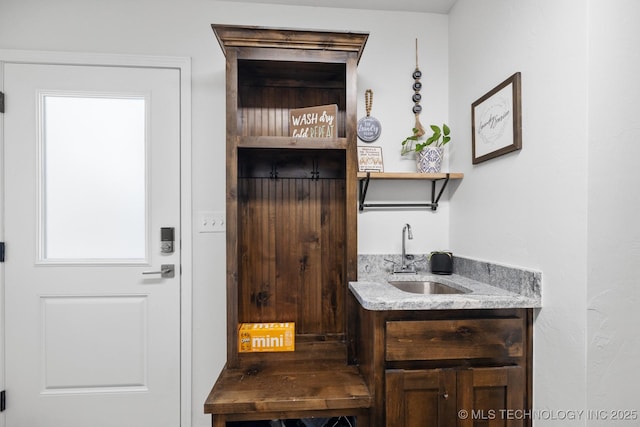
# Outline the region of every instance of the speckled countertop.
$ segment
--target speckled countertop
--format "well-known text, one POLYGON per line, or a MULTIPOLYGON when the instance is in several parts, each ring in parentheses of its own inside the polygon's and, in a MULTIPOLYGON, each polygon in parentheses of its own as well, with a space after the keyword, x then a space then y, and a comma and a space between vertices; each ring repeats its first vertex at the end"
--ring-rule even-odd
POLYGON ((359 255, 359 264, 358 281, 349 283, 350 290, 365 309, 378 311, 387 310, 430 310, 520 308, 541 308, 541 286, 542 276, 540 272, 454 256, 453 275, 437 275, 430 273, 426 259, 421 262, 416 262, 418 274, 392 274, 392 264, 385 261, 391 259, 399 262, 399 256, 385 255, 359 255), (435 281, 457 288, 464 288, 470 292, 457 294, 421 295, 402 291, 389 284, 388 281, 435 281))

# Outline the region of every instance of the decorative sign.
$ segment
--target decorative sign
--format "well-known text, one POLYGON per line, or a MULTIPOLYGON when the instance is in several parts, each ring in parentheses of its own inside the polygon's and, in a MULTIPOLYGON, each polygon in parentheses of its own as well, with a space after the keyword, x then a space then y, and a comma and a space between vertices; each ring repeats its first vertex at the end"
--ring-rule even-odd
POLYGON ((302 108, 290 110, 289 119, 289 123, 290 135, 294 137, 309 138, 335 138, 337 121, 338 108, 336 104, 302 108))
POLYGON ((520 72, 513 75, 472 104, 472 163, 476 164, 516 150, 520 150, 522 146, 521 123, 521 93, 520 72))
POLYGON ((361 172, 384 172, 382 153, 382 148, 378 146, 358 146, 358 170, 361 172))
POLYGON ((381 125, 379 121, 375 118, 370 116, 366 116, 358 120, 357 127, 357 134, 360 139, 364 142, 370 143, 378 139, 380 135, 381 131, 381 125))
POLYGON ((370 88, 365 91, 365 96, 366 116, 360 119, 357 124, 357 136, 364 142, 370 143, 378 139, 381 132, 381 126, 380 121, 370 115, 372 106, 373 92, 370 88))

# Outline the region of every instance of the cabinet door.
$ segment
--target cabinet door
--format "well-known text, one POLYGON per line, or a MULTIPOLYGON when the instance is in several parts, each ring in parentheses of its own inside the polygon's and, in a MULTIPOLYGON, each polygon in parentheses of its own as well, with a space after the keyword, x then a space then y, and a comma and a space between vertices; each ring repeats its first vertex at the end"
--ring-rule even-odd
POLYGON ((386 427, 456 427, 456 370, 431 369, 429 370, 386 370, 386 427))
POLYGON ((527 414, 525 406, 525 377, 523 368, 519 365, 493 368, 476 368, 461 370, 457 373, 458 427, 518 427, 530 425, 530 420, 526 419, 527 414))

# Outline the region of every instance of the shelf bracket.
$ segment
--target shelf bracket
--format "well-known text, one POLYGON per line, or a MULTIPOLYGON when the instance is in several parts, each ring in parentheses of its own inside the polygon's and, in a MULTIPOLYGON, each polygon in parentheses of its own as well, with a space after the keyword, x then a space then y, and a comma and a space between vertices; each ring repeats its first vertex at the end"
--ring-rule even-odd
POLYGON ((363 211, 365 206, 365 201, 368 188, 370 180, 370 172, 367 172, 366 178, 362 180, 359 180, 359 211, 363 211))
POLYGON ((366 177, 359 181, 359 188, 360 192, 359 197, 359 211, 362 212, 366 208, 382 208, 391 207, 414 208, 429 208, 433 211, 437 210, 439 201, 450 179, 450 174, 446 172, 446 177, 442 179, 436 179, 432 180, 431 197, 431 203, 365 203, 368 189, 371 177, 368 171, 366 177), (440 180, 444 181, 443 182, 436 196, 436 181, 440 180))

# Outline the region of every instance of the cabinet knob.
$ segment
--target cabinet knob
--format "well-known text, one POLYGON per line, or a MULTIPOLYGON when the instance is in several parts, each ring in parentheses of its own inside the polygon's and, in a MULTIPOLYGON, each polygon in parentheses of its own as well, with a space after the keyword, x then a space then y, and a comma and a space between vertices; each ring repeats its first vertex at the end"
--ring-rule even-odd
POLYGON ((442 397, 446 400, 447 400, 449 396, 448 392, 444 391, 446 392, 444 392, 442 397))

